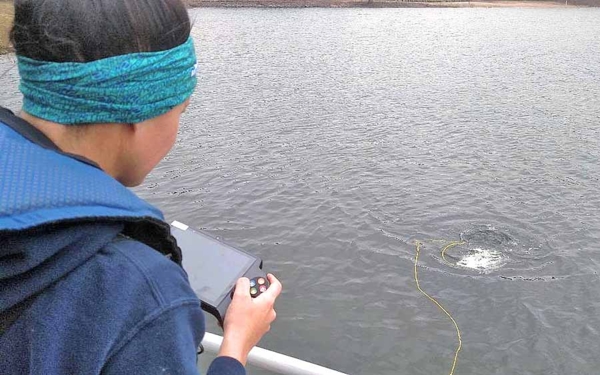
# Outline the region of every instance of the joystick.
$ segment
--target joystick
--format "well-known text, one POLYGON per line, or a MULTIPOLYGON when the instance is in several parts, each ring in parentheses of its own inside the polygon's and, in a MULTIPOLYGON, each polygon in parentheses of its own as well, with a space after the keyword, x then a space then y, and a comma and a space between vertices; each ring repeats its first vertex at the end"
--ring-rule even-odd
POLYGON ((266 291, 270 285, 270 284, 266 277, 255 277, 251 279, 250 280, 250 293, 252 298, 255 298, 266 291))

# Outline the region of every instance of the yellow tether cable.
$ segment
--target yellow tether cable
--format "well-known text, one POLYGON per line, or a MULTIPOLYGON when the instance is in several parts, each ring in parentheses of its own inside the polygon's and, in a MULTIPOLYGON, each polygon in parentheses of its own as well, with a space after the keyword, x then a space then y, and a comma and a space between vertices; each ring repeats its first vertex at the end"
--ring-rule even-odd
MULTIPOLYGON (((451 315, 443 306, 427 293, 421 289, 419 282, 417 268, 420 251, 421 242, 415 240, 416 249, 416 253, 414 267, 414 276, 417 288, 424 295, 441 309, 450 319, 454 325, 457 333, 458 341, 458 346, 455 353, 453 362, 451 370, 449 375, 453 375, 456 365, 458 357, 458 354, 462 347, 462 340, 460 330, 457 323, 451 315)), ((453 242, 448 245, 442 250, 442 257, 445 262, 445 251, 450 248, 457 245, 465 243, 463 242, 453 242)))
POLYGON ((448 249, 453 247, 459 245, 465 244, 465 241, 454 241, 445 246, 441 252, 442 259, 447 263, 450 264, 445 257, 445 254, 448 249))

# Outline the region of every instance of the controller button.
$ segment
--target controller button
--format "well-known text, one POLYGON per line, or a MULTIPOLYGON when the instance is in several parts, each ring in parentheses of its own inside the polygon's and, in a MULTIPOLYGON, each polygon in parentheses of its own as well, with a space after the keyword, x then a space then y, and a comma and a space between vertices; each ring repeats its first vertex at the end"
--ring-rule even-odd
POLYGON ((263 278, 262 277, 258 278, 258 284, 260 285, 264 285, 266 282, 267 281, 263 278))
POLYGON ((256 280, 252 279, 251 281, 250 279, 250 286, 252 287, 256 286, 256 280))
POLYGON ((267 289, 266 285, 261 285, 259 288, 259 290, 261 293, 266 291, 267 289))
POLYGON ((250 291, 251 295, 256 295, 258 292, 256 288, 251 288, 250 291))

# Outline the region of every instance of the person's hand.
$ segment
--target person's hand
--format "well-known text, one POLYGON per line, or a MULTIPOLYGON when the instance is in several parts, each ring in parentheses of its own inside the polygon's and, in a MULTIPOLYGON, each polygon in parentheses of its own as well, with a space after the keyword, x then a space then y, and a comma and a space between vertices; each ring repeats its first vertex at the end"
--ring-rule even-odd
POLYGON ((270 325, 276 319, 276 313, 274 309, 274 304, 282 289, 282 285, 272 274, 268 274, 267 277, 270 283, 269 289, 256 298, 252 298, 250 294, 250 284, 248 278, 240 278, 237 282, 233 298, 231 303, 227 310, 223 327, 224 329, 224 338, 219 352, 219 356, 226 356, 234 358, 238 360, 245 366, 247 358, 250 351, 270 329, 270 325))

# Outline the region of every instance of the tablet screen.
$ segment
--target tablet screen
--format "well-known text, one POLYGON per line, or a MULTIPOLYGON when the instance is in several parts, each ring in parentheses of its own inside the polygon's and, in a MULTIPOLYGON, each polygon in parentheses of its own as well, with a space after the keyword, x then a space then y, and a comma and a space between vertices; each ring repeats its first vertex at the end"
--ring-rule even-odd
POLYGON ((256 259, 211 237, 190 229, 185 225, 174 221, 171 228, 173 235, 182 251, 183 261, 183 267, 188 274, 189 280, 193 290, 203 302, 216 306, 220 303, 225 294, 229 293, 239 278, 244 275, 256 259))

